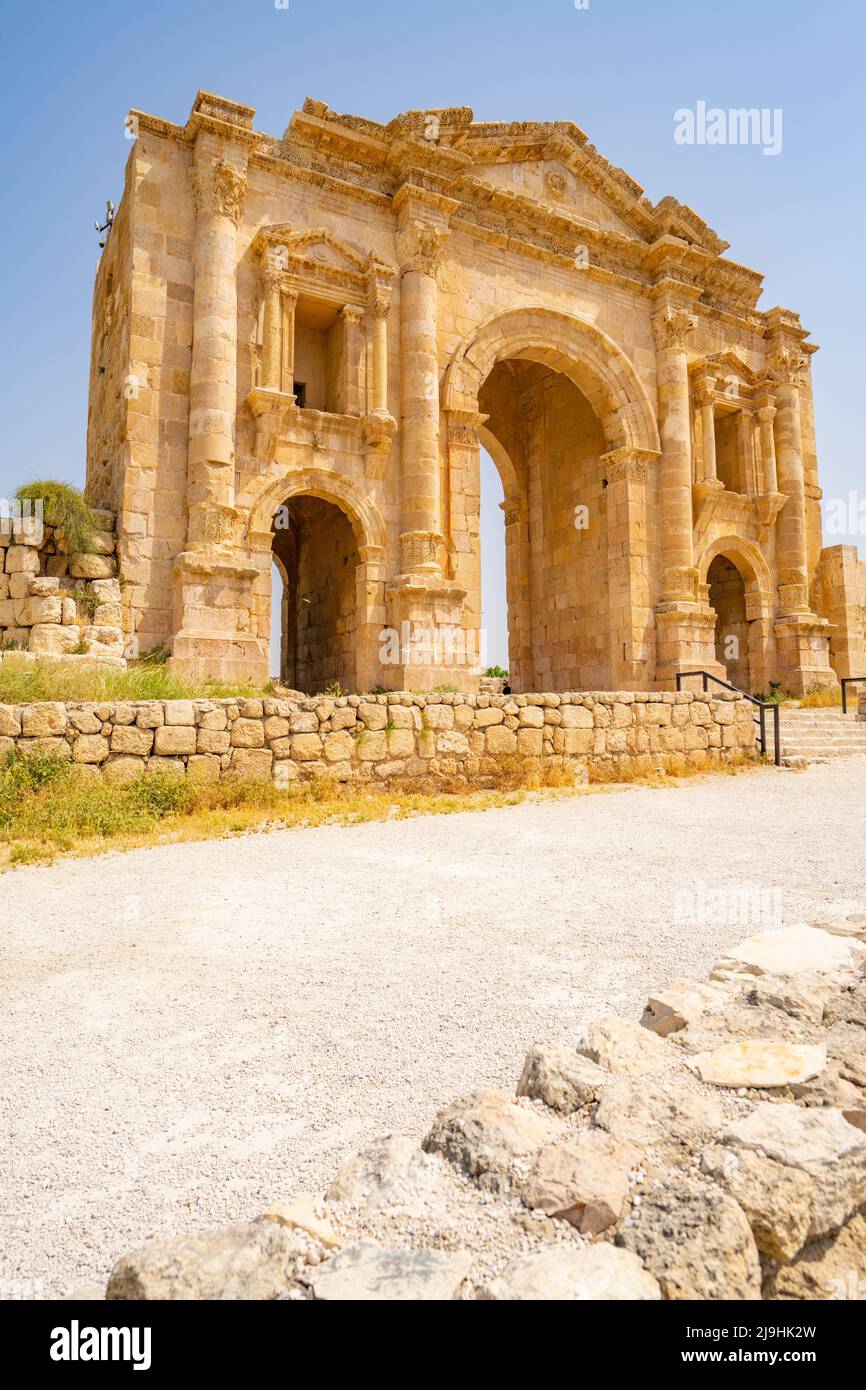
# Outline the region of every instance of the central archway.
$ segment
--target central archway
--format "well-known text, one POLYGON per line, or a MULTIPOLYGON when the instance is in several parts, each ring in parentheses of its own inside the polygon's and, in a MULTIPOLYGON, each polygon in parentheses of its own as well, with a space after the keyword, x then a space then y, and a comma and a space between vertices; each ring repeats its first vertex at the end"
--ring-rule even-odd
POLYGON ((515 690, 614 688, 650 682, 652 616, 645 554, 633 551, 636 536, 646 544, 648 463, 659 454, 658 432, 647 394, 630 363, 612 341, 592 323, 550 310, 509 311, 489 321, 459 348, 446 374, 442 401, 449 413, 449 466, 453 516, 466 517, 467 535, 454 538, 455 573, 466 586, 468 613, 480 619, 480 530, 475 513, 479 491, 479 443, 489 453, 501 477, 506 528, 506 584, 511 684, 515 690))

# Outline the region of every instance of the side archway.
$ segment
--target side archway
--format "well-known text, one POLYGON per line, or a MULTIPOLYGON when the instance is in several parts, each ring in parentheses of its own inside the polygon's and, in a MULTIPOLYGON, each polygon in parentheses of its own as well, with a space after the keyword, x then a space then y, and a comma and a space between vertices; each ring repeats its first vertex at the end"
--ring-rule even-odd
POLYGON ((716 661, 724 668, 731 683, 751 693, 765 692, 775 667, 775 658, 772 613, 772 578, 767 562, 753 543, 739 536, 718 537, 706 547, 698 562, 698 573, 706 603, 715 616, 714 644, 716 661))
POLYGON ((319 469, 301 469, 281 478, 262 479, 249 516, 248 541, 250 555, 262 575, 262 627, 270 634, 272 609, 279 589, 279 676, 284 683, 312 695, 336 681, 345 691, 372 689, 379 681, 379 636, 384 608, 384 561, 386 534, 383 519, 371 499, 361 496, 349 481, 319 469))

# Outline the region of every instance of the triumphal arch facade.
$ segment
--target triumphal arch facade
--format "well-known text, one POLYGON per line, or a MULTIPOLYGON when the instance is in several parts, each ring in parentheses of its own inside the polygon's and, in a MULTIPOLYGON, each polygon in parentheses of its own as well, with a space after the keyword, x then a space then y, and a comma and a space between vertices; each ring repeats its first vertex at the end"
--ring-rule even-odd
POLYGON ((117 512, 126 623, 142 648, 168 645, 176 668, 202 678, 267 680, 272 603, 282 610, 282 679, 312 693, 334 680, 351 690, 476 686, 480 597, 479 458, 488 449, 504 487, 511 679, 515 690, 671 688, 678 671, 707 668, 757 692, 776 679, 795 694, 865 666, 860 565, 851 547, 823 548, 807 330, 790 309, 758 310, 762 276, 725 257, 726 244, 689 208, 668 197, 653 205, 630 177, 607 162, 573 123, 477 123, 469 109, 405 112, 386 125, 337 113, 309 98, 279 139, 253 130, 253 108, 200 92, 185 126, 133 111, 125 191, 96 278, 88 446, 88 493, 117 512))

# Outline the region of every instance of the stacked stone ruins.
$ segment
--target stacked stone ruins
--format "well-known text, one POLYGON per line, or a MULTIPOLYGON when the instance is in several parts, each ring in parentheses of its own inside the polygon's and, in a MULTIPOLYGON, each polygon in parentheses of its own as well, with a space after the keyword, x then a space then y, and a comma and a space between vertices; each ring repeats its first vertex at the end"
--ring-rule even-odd
POLYGON ((117 1260, 106 1289, 108 1299, 477 1300, 863 1300, 866 1288, 866 913, 828 914, 812 924, 757 934, 728 949, 705 982, 680 982, 649 997, 641 1025, 612 1015, 593 1024, 566 1044, 530 1046, 513 1097, 482 1088, 442 1108, 424 1137, 383 1135, 344 1165, 324 1192, 301 1192, 275 1167, 272 1205, 251 1220, 217 1230, 168 1233, 117 1260))
POLYGON ((762 277, 725 256, 727 244, 688 207, 667 196, 655 205, 570 122, 475 122, 468 108, 408 112, 383 125, 308 99, 279 138, 253 130, 253 108, 200 91, 185 125, 133 111, 126 185, 96 277, 86 478, 90 496, 116 512, 125 626, 141 648, 170 647, 174 668, 193 677, 265 682, 271 674, 310 694, 337 680, 347 691, 477 687, 480 617, 479 450, 491 455, 504 487, 510 681, 514 690, 672 690, 677 672, 703 667, 755 693, 777 681, 795 695, 866 669, 866 569, 852 546, 823 546, 808 333, 793 310, 757 308, 762 277), (281 671, 269 666, 272 605, 282 614, 281 671))
POLYGON ((0 652, 26 651, 40 658, 78 655, 122 665, 127 648, 122 629, 121 586, 117 576, 113 515, 104 511, 93 512, 96 531, 92 554, 68 554, 63 531, 42 521, 34 509, 18 508, 17 515, 0 518, 0 652))

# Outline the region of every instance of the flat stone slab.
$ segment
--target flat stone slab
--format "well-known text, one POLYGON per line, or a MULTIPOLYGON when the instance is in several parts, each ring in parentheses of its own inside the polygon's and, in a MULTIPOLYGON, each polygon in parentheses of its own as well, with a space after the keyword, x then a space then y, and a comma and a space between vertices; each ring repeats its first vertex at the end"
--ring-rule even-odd
POLYGON ((702 1081, 721 1087, 745 1087, 769 1088, 782 1087, 805 1082, 817 1076, 824 1070, 827 1060, 826 1048, 822 1045, 808 1045, 760 1039, 752 1039, 724 1045, 712 1051, 701 1053, 689 1059, 687 1064, 692 1067, 702 1081))
POLYGON ((731 947, 713 968, 712 979, 724 979, 728 973, 745 971, 756 975, 769 974, 785 977, 816 973, 838 976, 857 970, 866 956, 866 948, 857 940, 832 934, 814 927, 797 926, 759 934, 731 947))
POLYGON ((482 1297, 493 1301, 658 1301, 661 1297, 660 1285, 633 1253, 604 1243, 580 1248, 569 1245, 556 1244, 516 1259, 509 1264, 503 1275, 488 1286, 482 1297))
POLYGON ((326 1301, 449 1301, 455 1299, 472 1263, 469 1251, 445 1252, 430 1250, 419 1251, 386 1249, 371 1242, 361 1242, 347 1248, 318 1267, 309 1280, 315 1299, 326 1301))

